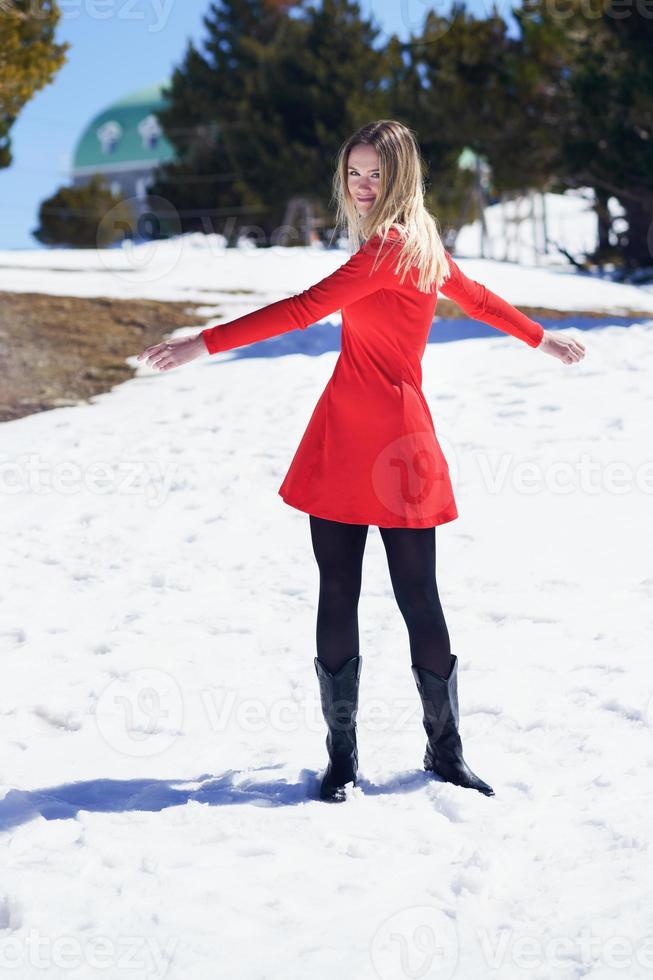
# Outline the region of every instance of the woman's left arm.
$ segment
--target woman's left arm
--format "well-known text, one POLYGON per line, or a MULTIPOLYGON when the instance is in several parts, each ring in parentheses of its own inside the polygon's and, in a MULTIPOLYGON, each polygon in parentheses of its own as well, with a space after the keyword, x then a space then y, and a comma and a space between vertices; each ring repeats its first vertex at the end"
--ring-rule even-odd
POLYGON ((532 347, 536 347, 567 363, 579 360, 584 356, 585 348, 579 341, 546 331, 540 323, 531 319, 481 283, 465 275, 447 251, 446 254, 451 272, 438 290, 455 302, 474 319, 478 319, 523 341, 532 347))

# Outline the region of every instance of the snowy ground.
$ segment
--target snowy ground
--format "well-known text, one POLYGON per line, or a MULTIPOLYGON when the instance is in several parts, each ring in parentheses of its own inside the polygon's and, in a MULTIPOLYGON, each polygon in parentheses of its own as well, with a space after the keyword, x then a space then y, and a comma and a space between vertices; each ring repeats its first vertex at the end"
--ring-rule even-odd
MULTIPOLYGON (((539 264, 544 266, 567 265, 567 260, 557 245, 579 260, 584 252, 591 252, 595 246, 597 230, 594 208, 595 194, 592 188, 569 189, 565 194, 527 194, 504 200, 485 209, 485 257, 524 264, 539 264)), ((478 220, 463 227, 456 240, 457 254, 469 256, 481 256, 481 224, 478 220)), ((616 199, 612 197, 607 200, 615 231, 622 231, 627 224, 623 218, 624 210, 616 199)))
MULTIPOLYGON (((630 327, 610 326, 583 332, 585 361, 569 367, 504 335, 427 346, 423 386, 451 469, 461 517, 436 531, 438 580, 459 669, 461 729, 468 762, 497 792, 493 798, 436 781, 420 770, 425 740, 403 622, 394 601, 378 528, 369 529, 360 612, 362 670, 359 721, 361 781, 347 803, 330 807, 312 798, 327 756, 313 663, 317 578, 306 515, 285 505, 276 492, 337 354, 236 358, 218 354, 161 376, 142 366, 136 378, 85 404, 1 424, 3 577, 0 611, 1 695, 0 823, 4 868, 0 882, 0 969, 21 978, 165 977, 171 980, 349 978, 357 980, 649 977, 653 971, 653 920, 650 809, 653 754, 650 650, 653 463, 651 456, 653 319, 630 327)), ((291 262, 272 253, 218 255, 211 273, 207 252, 186 242, 179 265, 150 288, 221 303, 227 288, 257 288, 243 309, 298 290, 338 266, 344 256, 312 250, 291 262)), ((559 308, 653 309, 653 294, 571 275, 470 260, 462 268, 516 303, 554 297, 559 308)), ((14 253, 32 271, 3 273, 0 288, 97 295, 111 284, 132 296, 130 284, 109 272, 41 273, 39 264, 80 266, 83 255, 62 252, 14 253)))
MULTIPOLYGON (((204 303, 207 318, 219 309, 226 319, 308 287, 340 266, 349 254, 343 249, 270 247, 262 250, 246 244, 238 249, 226 249, 223 235, 204 235, 199 233, 135 246, 129 240, 112 249, 70 249, 0 250, 0 290, 31 291, 61 295, 139 298, 204 303)), ((524 220, 506 240, 504 216, 528 212, 527 200, 486 208, 489 258, 479 259, 479 222, 464 227, 458 235, 455 253, 466 273, 518 305, 539 306, 565 311, 590 310, 621 314, 633 310, 653 312, 653 286, 630 286, 578 273, 554 249, 547 255, 535 254, 531 224, 524 220), (509 244, 506 257, 502 248, 507 239, 509 244)), ((590 247, 596 232, 596 220, 585 193, 578 192, 561 195, 546 194, 549 237, 562 243, 573 254, 579 256, 583 248, 590 247)))

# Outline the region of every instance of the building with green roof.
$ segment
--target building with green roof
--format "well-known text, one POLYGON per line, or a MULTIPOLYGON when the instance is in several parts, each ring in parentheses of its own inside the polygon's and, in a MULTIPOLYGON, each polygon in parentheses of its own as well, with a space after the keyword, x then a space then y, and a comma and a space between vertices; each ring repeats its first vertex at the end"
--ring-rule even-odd
POLYGON ((145 208, 145 200, 155 167, 175 159, 175 151, 164 135, 156 113, 167 104, 161 92, 169 83, 164 81, 130 93, 104 109, 91 119, 79 138, 73 157, 72 178, 74 185, 84 184, 93 175, 101 176, 114 192, 132 200, 140 214, 145 208))

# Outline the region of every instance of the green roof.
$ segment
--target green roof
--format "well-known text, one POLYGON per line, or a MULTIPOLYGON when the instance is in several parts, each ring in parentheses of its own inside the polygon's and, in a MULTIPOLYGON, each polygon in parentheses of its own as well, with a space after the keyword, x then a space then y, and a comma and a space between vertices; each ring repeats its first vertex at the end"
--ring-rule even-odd
POLYGON ((130 108, 136 105, 140 105, 152 103, 158 103, 162 101, 162 97, 161 93, 163 88, 169 85, 169 81, 162 81, 162 82, 148 86, 132 92, 112 105, 116 108, 130 108))
POLYGON ((73 171, 84 172, 97 172, 114 169, 129 169, 129 165, 151 166, 174 159, 175 151, 161 131, 155 113, 167 104, 160 92, 170 83, 164 81, 130 93, 98 113, 88 124, 77 143, 73 158, 73 171))

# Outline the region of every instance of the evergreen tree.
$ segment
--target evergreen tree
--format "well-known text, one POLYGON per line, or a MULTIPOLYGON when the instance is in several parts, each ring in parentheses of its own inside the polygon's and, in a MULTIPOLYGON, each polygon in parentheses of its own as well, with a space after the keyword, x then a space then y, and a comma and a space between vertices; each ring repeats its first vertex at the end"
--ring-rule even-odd
MULTIPOLYGON (((478 20, 466 12, 463 4, 455 3, 446 16, 429 11, 420 31, 411 36, 404 46, 404 65, 394 72, 391 85, 392 113, 416 131, 423 157, 428 167, 427 202, 438 218, 442 231, 478 217, 478 208, 472 197, 474 173, 459 168, 458 161, 463 150, 468 147, 478 154, 488 156, 491 138, 496 138, 497 121, 494 114, 503 112, 509 97, 498 82, 508 49, 506 26, 497 14, 486 20, 478 20)), ((493 172, 498 190, 505 190, 510 167, 504 173, 501 160, 493 172)))
POLYGON ((0 168, 9 167, 12 161, 10 131, 22 108, 33 97, 34 93, 49 83, 65 61, 65 54, 69 47, 68 43, 56 44, 54 40, 55 29, 61 15, 56 0, 40 0, 36 11, 32 0, 5 0, 0 6, 0 168))
POLYGON ((417 128, 440 200, 455 208, 462 182, 453 164, 465 144, 487 159, 492 169, 493 185, 498 193, 536 189, 561 192, 568 188, 589 186, 595 189, 599 247, 594 257, 614 256, 615 249, 608 247, 608 197, 614 195, 625 209, 630 231, 621 238, 618 251, 627 267, 650 265, 653 244, 653 26, 650 19, 607 7, 593 16, 583 0, 559 0, 553 9, 545 0, 527 0, 514 13, 521 31, 517 38, 508 38, 507 27, 494 8, 487 20, 476 20, 457 2, 448 16, 428 15, 423 28, 408 44, 409 65, 397 81, 393 92, 397 115, 417 128))
POLYGON ((265 47, 272 43, 287 8, 286 4, 277 5, 265 0, 218 0, 212 3, 203 21, 206 33, 202 52, 190 41, 181 65, 174 70, 170 86, 165 93, 169 105, 157 115, 167 138, 175 148, 177 161, 159 168, 150 192, 166 199, 179 211, 182 230, 213 231, 222 226, 222 217, 231 219, 225 230, 234 234, 237 224, 246 221, 246 215, 262 209, 262 201, 252 201, 247 192, 247 180, 239 159, 239 132, 247 118, 246 106, 255 75, 259 70, 258 50, 252 49, 257 43, 265 47))
POLYGON ((320 5, 309 9, 304 19, 284 22, 274 46, 266 51, 260 45, 260 73, 249 102, 246 125, 240 129, 237 152, 243 168, 254 177, 249 183, 254 194, 264 188, 268 202, 283 204, 294 193, 318 200, 329 198, 336 154, 345 136, 366 122, 387 115, 388 101, 382 87, 386 57, 372 46, 378 33, 370 23, 362 19, 359 4, 348 0, 322 0, 320 5))
POLYGON ((211 209, 231 215, 234 226, 245 225, 254 217, 267 238, 281 222, 288 198, 302 193, 323 206, 329 201, 335 154, 349 130, 386 113, 389 105, 383 86, 386 55, 372 47, 379 31, 362 17, 359 4, 353 0, 321 0, 317 5, 259 0, 219 0, 204 20, 207 33, 203 54, 190 43, 182 66, 175 71, 169 93, 170 107, 159 114, 163 129, 177 150, 178 162, 161 169, 152 192, 169 200, 180 212, 183 227, 214 231, 220 220, 206 221, 211 209))
POLYGON ((554 36, 560 64, 555 73, 544 72, 549 107, 547 129, 556 147, 554 170, 559 187, 593 187, 596 195, 600 234, 600 250, 596 257, 616 252, 606 246, 607 202, 610 195, 616 197, 625 209, 629 230, 620 240, 619 249, 626 267, 631 269, 651 265, 653 242, 651 235, 653 224, 653 25, 650 19, 631 10, 615 9, 609 4, 591 16, 582 0, 560 0, 553 11, 541 0, 525 0, 523 10, 515 12, 525 39, 523 58, 529 58, 535 44, 542 45, 546 36, 554 36))
POLYGON ((135 228, 135 218, 129 205, 119 196, 113 194, 100 177, 94 176, 85 185, 59 188, 52 196, 41 203, 39 210, 39 227, 32 232, 35 238, 46 245, 64 245, 72 247, 105 247, 124 238, 124 228, 135 228))
MULTIPOLYGON (((457 1, 446 17, 430 12, 420 33, 412 38, 407 49, 411 64, 410 83, 406 92, 403 83, 397 94, 400 117, 414 119, 435 181, 450 183, 453 192, 463 178, 455 172, 460 151, 466 146, 487 159, 492 169, 493 188, 497 194, 542 186, 550 177, 556 156, 555 145, 545 125, 550 116, 539 69, 521 56, 520 41, 509 37, 506 23, 494 8, 485 20, 476 19, 457 1)), ((555 50, 542 49, 541 56, 555 63, 555 50)))

